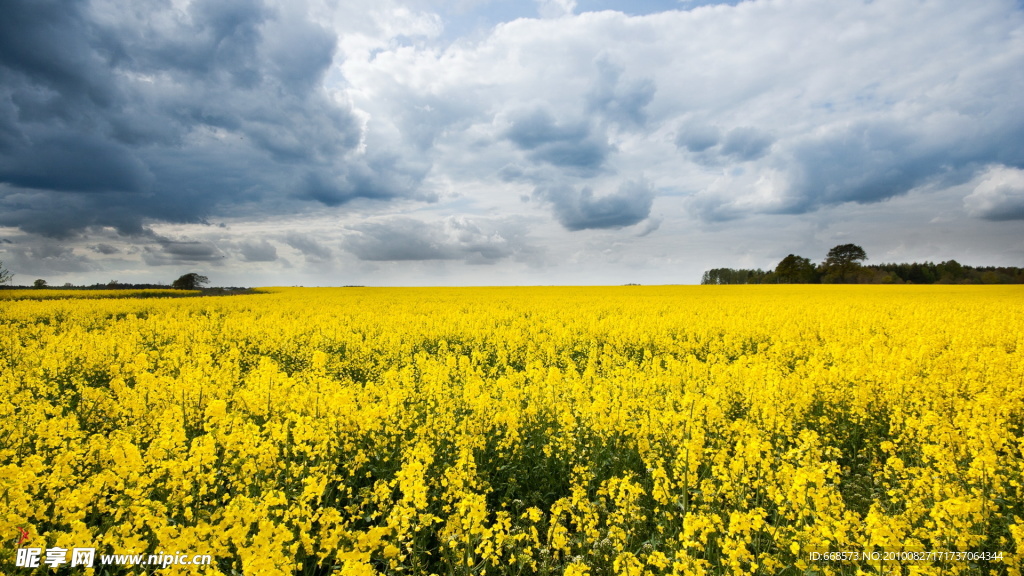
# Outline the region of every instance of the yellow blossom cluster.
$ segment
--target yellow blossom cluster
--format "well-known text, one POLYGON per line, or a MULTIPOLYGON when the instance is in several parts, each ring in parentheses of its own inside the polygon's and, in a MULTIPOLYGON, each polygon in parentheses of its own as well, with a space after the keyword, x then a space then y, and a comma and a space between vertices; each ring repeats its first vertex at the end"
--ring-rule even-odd
POLYGON ((89 289, 12 289, 0 290, 0 302, 7 300, 51 300, 84 299, 135 298, 162 298, 201 295, 201 290, 182 290, 166 288, 158 288, 156 289, 103 289, 99 290, 89 289))
POLYGON ((211 554, 213 565, 203 568, 172 566, 160 574, 521 575, 623 576, 781 574, 1021 574, 1024 545, 1024 290, 1014 286, 814 286, 277 289, 223 298, 107 299, 0 300, 0 567, 13 574, 17 547, 94 547, 101 553, 211 554), (862 554, 842 560, 814 559, 836 551, 862 554))

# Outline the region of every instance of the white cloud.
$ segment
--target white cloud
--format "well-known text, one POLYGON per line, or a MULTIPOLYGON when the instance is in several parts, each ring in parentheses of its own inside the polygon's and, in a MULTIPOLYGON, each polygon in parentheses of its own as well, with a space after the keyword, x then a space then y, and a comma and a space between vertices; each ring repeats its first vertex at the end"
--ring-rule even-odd
MULTIPOLYGON (((46 115, 46 106, 14 110, 14 84, 0 89, 0 173, 6 168, 25 188, 0 183, 0 225, 53 236, 70 228, 113 226, 132 234, 158 222, 251 217, 251 230, 290 217, 290 231, 254 237, 218 232, 236 271, 254 263, 307 260, 309 270, 357 263, 367 275, 395 273, 396 262, 461 279, 460 267, 477 259, 513 269, 529 248, 546 251, 548 262, 577 258, 578 265, 560 267, 561 282, 611 265, 695 266, 699 247, 732 235, 745 237, 744 259, 771 258, 801 249, 773 236, 774 229, 814 228, 814 241, 828 247, 828 232, 843 218, 877 218, 879 208, 898 202, 904 219, 894 229, 928 238, 940 220, 996 254, 1007 254, 1003 221, 1020 218, 1024 140, 1024 13, 1014 0, 843 2, 764 0, 631 16, 611 11, 577 13, 572 0, 543 0, 525 5, 543 16, 473 27, 472 37, 452 40, 447 8, 432 0, 268 1, 246 23, 231 52, 210 50, 206 62, 181 19, 192 10, 128 10, 123 0, 91 3, 101 25, 126 46, 142 46, 137 29, 167 42, 163 52, 143 54, 122 85, 136 90, 110 128, 123 131, 114 145, 91 132, 77 148, 50 134, 49 147, 80 159, 84 150, 111 161, 90 163, 96 190, 111 185, 116 166, 130 177, 136 159, 161 182, 186 183, 164 193, 117 197, 106 193, 34 192, 40 176, 17 157, 6 165, 4 134, 17 134, 29 112, 46 115), (404 239, 434 243, 433 259, 399 259, 404 239), (155 63, 169 57, 203 82, 171 82, 155 63), (928 206, 953 191, 960 196, 939 218, 928 206), (481 232, 466 239, 457 222, 473 223, 481 232), (671 246, 694 246, 684 265, 671 246), (515 238, 494 223, 516 221, 515 238), (187 114, 175 116, 176 103, 191 103, 187 114), (129 144, 132 136, 147 138, 147 146, 129 144), (645 183, 625 191, 622 182, 645 183)), ((204 244, 149 246, 151 262, 212 259, 223 254, 204 244)), ((86 60, 81 85, 100 99, 111 84, 86 60)), ((946 234, 931 242, 906 242, 908 259, 915 247, 953 245, 964 238, 946 234)), ((499 13, 498 3, 482 1, 469 8, 499 13)), ((95 254, 96 239, 83 238, 81 254, 95 254)), ((69 91, 68 100, 89 100, 69 91)), ((87 44, 88 34, 70 35, 87 44)))
POLYGON ((789 211, 805 211, 836 203, 878 201, 970 167, 979 161, 1024 162, 1017 143, 1024 142, 1024 104, 1005 95, 1024 88, 1021 16, 1009 3, 825 3, 795 0, 754 2, 637 17, 611 12, 587 13, 556 21, 522 19, 498 26, 484 41, 438 49, 403 48, 376 55, 373 61, 345 63, 346 76, 361 89, 355 104, 383 122, 397 147, 414 139, 434 146, 427 153, 433 171, 456 181, 492 178, 502 166, 518 165, 533 178, 567 178, 579 185, 609 186, 616 180, 646 176, 660 189, 700 190, 709 209, 718 201, 738 208, 779 210, 778 203, 765 203, 763 187, 721 190, 712 185, 723 169, 743 162, 756 183, 769 176, 789 211), (543 109, 545 124, 521 135, 508 130, 543 109), (582 161, 603 170, 579 171, 582 161))
POLYGON ((967 212, 972 216, 994 221, 1011 220, 1024 220, 1024 170, 999 165, 989 167, 980 177, 972 192, 964 198, 964 206, 967 212))

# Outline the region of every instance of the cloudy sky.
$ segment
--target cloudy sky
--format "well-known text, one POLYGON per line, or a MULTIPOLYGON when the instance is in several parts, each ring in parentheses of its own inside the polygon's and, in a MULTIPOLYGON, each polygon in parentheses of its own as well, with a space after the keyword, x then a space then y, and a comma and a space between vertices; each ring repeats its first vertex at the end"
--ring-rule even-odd
POLYGON ((831 246, 851 242, 864 246, 872 263, 956 259, 972 265, 1024 265, 1024 3, 1020 0, 760 0, 732 2, 643 0, 0 0, 0 258, 18 283, 169 282, 189 270, 207 274, 216 285, 421 285, 697 283, 706 268, 771 267, 790 252, 821 261, 831 246))

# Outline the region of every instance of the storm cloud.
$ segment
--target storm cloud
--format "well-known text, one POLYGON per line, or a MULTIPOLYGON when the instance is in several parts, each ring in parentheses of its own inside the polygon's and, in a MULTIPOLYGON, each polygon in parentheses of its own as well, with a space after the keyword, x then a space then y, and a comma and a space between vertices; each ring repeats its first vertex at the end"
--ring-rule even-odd
POLYGON ((579 189, 567 185, 538 187, 533 194, 537 199, 550 203, 558 220, 567 230, 576 231, 587 229, 613 229, 634 225, 644 220, 650 215, 654 194, 648 183, 641 181, 627 181, 621 185, 616 192, 597 197, 589 186, 579 189))
POLYGON ((505 136, 521 150, 526 151, 529 159, 539 162, 544 162, 560 167, 577 169, 586 174, 592 173, 600 168, 611 150, 606 140, 585 121, 558 123, 550 112, 542 108, 537 108, 532 110, 515 114, 505 136))
POLYGON ((159 266, 203 263, 218 264, 227 257, 217 246, 208 241, 170 239, 157 236, 154 244, 148 245, 143 248, 143 258, 146 263, 152 266, 159 266))
POLYGON ((390 156, 356 150, 364 134, 349 105, 326 92, 323 81, 337 50, 337 32, 309 19, 305 12, 254 0, 196 0, 180 11, 168 2, 6 2, 0 30, 0 201, 6 215, 2 224, 60 238, 91 226, 110 226, 135 235, 150 221, 198 222, 241 205, 269 202, 280 208, 289 199, 310 200, 334 206, 359 198, 391 198, 412 192, 423 175, 423 168, 410 169, 390 156))

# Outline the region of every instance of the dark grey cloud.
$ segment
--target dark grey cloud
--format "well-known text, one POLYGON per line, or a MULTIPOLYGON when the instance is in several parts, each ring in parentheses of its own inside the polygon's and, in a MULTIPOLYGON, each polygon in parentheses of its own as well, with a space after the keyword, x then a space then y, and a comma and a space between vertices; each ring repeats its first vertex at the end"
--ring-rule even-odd
POLYGON ((500 169, 497 173, 498 178, 505 182, 513 182, 530 179, 532 175, 530 170, 522 166, 511 164, 507 164, 500 169))
POLYGON ((47 116, 54 112, 66 119, 76 112, 67 105, 73 101, 88 101, 100 108, 110 107, 117 97, 117 85, 106 65, 106 58, 96 48, 92 31, 88 19, 86 2, 36 1, 5 1, 3 7, 4 18, 0 19, 0 65, 5 69, 4 80, 9 81, 15 76, 23 76, 30 83, 19 85, 5 84, 10 91, 8 98, 20 105, 28 120, 38 120, 40 112, 47 116))
POLYGON ((349 228, 354 232, 345 242, 345 248, 363 261, 397 261, 458 260, 472 265, 491 264, 510 258, 525 261, 534 260, 540 252, 528 244, 524 227, 511 222, 484 221, 458 217, 451 217, 442 222, 429 223, 408 218, 395 218, 384 221, 363 223, 349 228))
POLYGON ((354 197, 355 189, 343 176, 339 178, 322 172, 311 171, 304 176, 301 184, 298 188, 298 196, 318 201, 329 206, 336 206, 351 201, 354 197))
POLYGON ((558 125, 551 113, 541 108, 536 108, 532 110, 519 113, 512 118, 511 125, 504 135, 522 149, 532 150, 554 141, 565 141, 582 140, 588 136, 589 130, 585 124, 563 125, 558 125))
POLYGON ((140 192, 152 184, 153 177, 142 161, 127 147, 121 144, 93 134, 57 134, 38 134, 32 143, 24 148, 0 156, 0 180, 15 186, 34 189, 74 192, 140 192))
POLYGON ((381 153, 360 162, 354 162, 334 170, 312 170, 306 173, 296 188, 296 197, 317 201, 328 206, 338 206, 359 198, 384 200, 400 197, 414 198, 425 201, 436 201, 436 197, 430 193, 418 191, 418 186, 429 170, 429 166, 393 153, 381 153))
POLYGON ((594 229, 621 228, 639 223, 650 215, 654 194, 649 184, 643 181, 625 181, 615 193, 597 197, 589 187, 578 189, 574 186, 564 185, 541 186, 535 189, 534 197, 552 205, 556 219, 567 229, 571 231, 594 229))
POLYGON ((1024 202, 1019 193, 1016 197, 1010 198, 1003 198, 1001 202, 990 205, 981 210, 971 210, 970 213, 986 220, 997 221, 1024 220, 1024 202))
POLYGON ((28 243, 16 243, 6 248, 4 260, 5 265, 8 269, 15 270, 22 274, 22 281, 29 282, 25 275, 37 276, 51 274, 73 273, 88 271, 94 268, 94 263, 85 255, 77 252, 71 247, 57 242, 47 241, 28 243))
POLYGON ((827 136, 810 139, 800 144, 794 152, 795 160, 793 174, 792 194, 799 203, 798 208, 813 208, 821 204, 834 204, 851 201, 862 202, 880 201, 910 190, 930 176, 941 166, 941 158, 933 153, 916 151, 913 136, 896 127, 875 124, 856 126, 827 136))
POLYGON ((752 127, 739 127, 731 130, 726 134, 722 144, 721 153, 736 160, 743 161, 754 160, 763 156, 767 153, 774 140, 771 135, 752 127))
POLYGON ((604 136, 595 132, 588 122, 558 123, 551 113, 541 107, 518 113, 512 116, 510 126, 503 135, 521 150, 526 151, 529 159, 536 162, 542 162, 565 168, 576 169, 584 173, 593 173, 601 168, 612 149, 604 136))
POLYGON ((107 192, 72 193, 17 189, 13 189, 0 185, 0 225, 16 227, 28 232, 54 238, 65 239, 74 237, 83 231, 93 228, 112 227, 124 233, 139 235, 145 234, 139 214, 148 209, 160 209, 166 205, 165 213, 172 215, 181 208, 174 203, 140 194, 127 194, 107 192))
POLYGON ((345 244, 346 248, 362 260, 373 261, 451 260, 459 257, 456 247, 448 244, 441 234, 441 230, 420 221, 409 219, 396 219, 386 222, 366 223, 352 228, 359 234, 348 239, 345 244))
POLYGON ((161 244, 165 253, 181 261, 200 262, 216 261, 225 257, 215 246, 207 243, 196 241, 163 241, 161 244))
POLYGON ((646 107, 653 100, 656 90, 654 81, 648 78, 632 80, 623 79, 623 68, 614 64, 606 57, 601 57, 595 63, 597 78, 586 98, 588 111, 597 113, 623 126, 642 127, 647 121, 646 107))
POLYGON ((207 241, 185 240, 179 240, 153 235, 155 245, 148 245, 143 247, 142 255, 144 262, 151 266, 158 266, 205 263, 210 264, 216 264, 225 260, 226 256, 222 251, 213 244, 207 241))
POLYGON ((123 233, 140 235, 149 221, 200 222, 213 215, 235 212, 241 205, 261 206, 260 210, 286 210, 297 201, 313 201, 335 206, 360 198, 387 199, 414 194, 427 169, 376 150, 357 149, 365 134, 349 106, 328 94, 322 81, 337 52, 337 33, 310 20, 302 7, 275 6, 260 0, 195 0, 183 14, 170 2, 113 0, 104 3, 8 0, 0 20, 0 224, 54 237, 66 237, 93 226, 111 226, 123 233))
POLYGON ((676 139, 676 145, 680 148, 684 148, 692 152, 702 152, 718 144, 720 139, 720 131, 717 127, 703 124, 687 124, 679 130, 676 139))
MULTIPOLYGON (((800 214, 846 203, 866 204, 885 201, 925 186, 936 189, 965 184, 986 171, 986 166, 1001 166, 1000 178, 1024 167, 1024 120, 1013 118, 998 127, 982 125, 991 119, 959 119, 951 126, 923 126, 921 121, 885 118, 846 123, 778 142, 768 133, 751 128, 732 129, 719 143, 692 156, 698 163, 718 168, 742 161, 753 165, 731 168, 712 188, 701 192, 688 202, 690 209, 706 220, 724 222, 758 213, 800 214)), ((1024 188, 1014 175, 997 188, 990 182, 980 185, 963 203, 969 215, 989 220, 1018 220, 1020 199, 1014 187, 1024 188)))
POLYGON ((295 10, 287 10, 280 14, 281 19, 278 25, 278 33, 268 38, 266 44, 266 52, 274 75, 280 79, 282 86, 300 95, 315 90, 315 84, 321 79, 324 72, 332 62, 337 43, 337 39, 334 33, 312 22, 301 18, 295 10))
POLYGON ((239 249, 244 260, 248 262, 265 262, 274 261, 278 259, 277 251, 275 246, 266 240, 261 240, 257 242, 253 241, 242 242, 239 249))
POLYGON ((802 212, 822 206, 853 202, 861 203, 882 201, 907 192, 914 188, 929 182, 953 184, 969 179, 981 161, 988 155, 987 146, 965 139, 954 142, 943 142, 934 137, 917 133, 912 128, 896 123, 871 122, 855 124, 843 129, 805 139, 793 145, 785 159, 790 183, 784 211, 802 212))
POLYGON ((96 245, 90 246, 90 250, 100 254, 107 255, 119 254, 122 251, 118 248, 109 244, 102 243, 96 245))
POLYGON ((697 122, 690 122, 679 129, 675 141, 677 148, 688 150, 696 162, 707 165, 718 165, 756 160, 766 155, 774 142, 774 138, 770 133, 754 127, 744 126, 732 128, 723 137, 718 127, 697 122))
POLYGON ((296 232, 292 232, 283 238, 284 242, 293 248, 299 251, 303 254, 307 261, 320 262, 325 262, 331 260, 333 256, 333 251, 309 235, 296 232))

